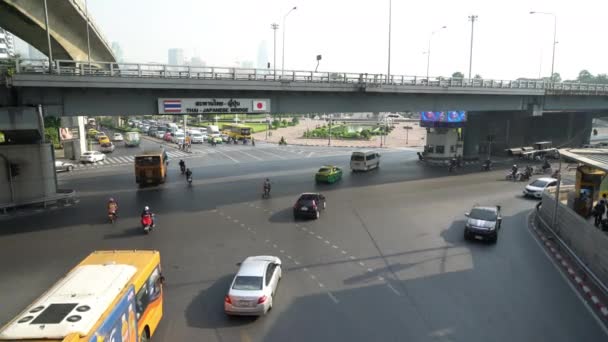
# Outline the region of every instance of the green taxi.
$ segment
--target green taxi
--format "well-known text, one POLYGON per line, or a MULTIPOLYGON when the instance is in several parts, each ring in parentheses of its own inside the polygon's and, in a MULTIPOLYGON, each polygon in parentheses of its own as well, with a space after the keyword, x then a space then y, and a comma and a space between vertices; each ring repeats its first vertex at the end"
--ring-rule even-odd
POLYGON ((315 176, 315 181, 318 183, 324 182, 327 183, 334 183, 338 181, 342 178, 343 170, 335 166, 329 165, 321 167, 315 176))

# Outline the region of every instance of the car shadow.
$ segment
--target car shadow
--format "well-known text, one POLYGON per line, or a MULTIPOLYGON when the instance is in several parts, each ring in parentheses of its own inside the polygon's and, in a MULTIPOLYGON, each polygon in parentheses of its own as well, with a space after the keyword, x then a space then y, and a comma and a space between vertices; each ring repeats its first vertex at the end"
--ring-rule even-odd
MULTIPOLYGON (((473 240, 467 241, 464 237, 464 232, 465 220, 456 220, 445 230, 440 233, 440 236, 447 242, 455 246, 463 246, 465 245, 470 248, 475 245, 480 244, 491 246, 496 246, 490 242, 485 240, 481 241, 473 240)), ((504 222, 504 216, 503 219, 504 222)))
POLYGON ((288 223, 296 221, 293 216, 293 208, 289 207, 274 212, 269 218, 269 222, 274 223, 288 223))
POLYGON ((222 276, 218 279, 209 287, 201 291, 188 305, 185 312, 186 321, 188 326, 201 329, 210 328, 212 329, 217 328, 236 327, 252 323, 257 320, 258 316, 229 316, 224 313, 223 300, 231 283, 233 278, 232 274, 222 276))

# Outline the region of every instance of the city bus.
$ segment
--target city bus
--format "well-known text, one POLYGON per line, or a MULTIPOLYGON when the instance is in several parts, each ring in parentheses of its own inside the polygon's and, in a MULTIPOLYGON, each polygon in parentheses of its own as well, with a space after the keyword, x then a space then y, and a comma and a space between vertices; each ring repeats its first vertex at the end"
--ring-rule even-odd
POLYGON ((135 161, 135 171, 136 183, 140 185, 151 184, 160 184, 165 182, 167 173, 167 167, 168 159, 166 151, 162 150, 155 150, 153 151, 145 151, 143 154, 135 156, 134 163, 135 161))
POLYGON ((163 292, 162 285, 164 278, 161 274, 160 255, 158 251, 131 250, 127 251, 95 251, 88 256, 40 297, 0 330, 0 340, 21 341, 90 342, 137 342, 149 340, 154 334, 163 315, 163 292))
POLYGON ((232 139, 241 140, 246 139, 251 140, 252 127, 240 124, 227 124, 222 127, 224 132, 232 139))

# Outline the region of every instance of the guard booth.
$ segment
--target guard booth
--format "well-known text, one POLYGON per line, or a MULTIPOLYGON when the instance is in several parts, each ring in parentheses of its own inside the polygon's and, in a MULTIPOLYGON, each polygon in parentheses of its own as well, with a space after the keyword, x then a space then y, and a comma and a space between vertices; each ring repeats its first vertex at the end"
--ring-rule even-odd
POLYGON ((577 167, 576 174, 576 179, 574 201, 574 208, 577 213, 583 217, 587 217, 591 215, 591 211, 593 207, 593 203, 597 201, 601 198, 601 193, 602 183, 606 176, 606 172, 588 165, 581 165, 577 167))

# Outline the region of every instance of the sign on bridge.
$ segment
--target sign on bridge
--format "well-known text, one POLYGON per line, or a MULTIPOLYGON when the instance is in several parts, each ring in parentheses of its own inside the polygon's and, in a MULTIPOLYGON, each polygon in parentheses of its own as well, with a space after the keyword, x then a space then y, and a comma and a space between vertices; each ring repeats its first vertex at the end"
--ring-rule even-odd
POLYGON ((253 99, 231 98, 158 98, 158 114, 214 114, 237 113, 270 113, 270 99, 253 99))

